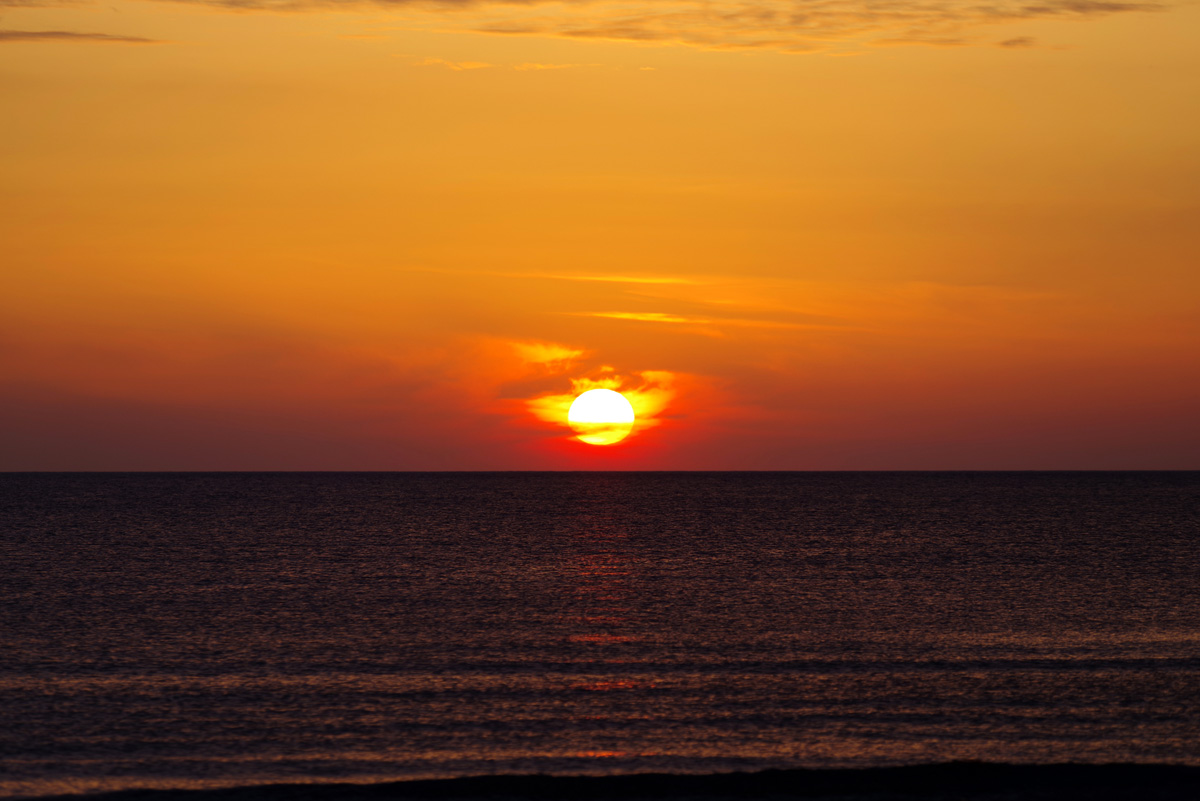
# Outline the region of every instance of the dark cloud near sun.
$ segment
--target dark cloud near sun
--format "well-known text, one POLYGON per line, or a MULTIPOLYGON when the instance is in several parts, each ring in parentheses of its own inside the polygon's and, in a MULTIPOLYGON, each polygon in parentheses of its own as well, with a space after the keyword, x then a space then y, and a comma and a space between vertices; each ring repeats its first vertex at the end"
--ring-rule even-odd
POLYGON ((59 42, 137 44, 158 44, 162 41, 142 37, 126 36, 98 33, 88 33, 65 31, 36 31, 0 30, 0 43, 21 42, 59 42))

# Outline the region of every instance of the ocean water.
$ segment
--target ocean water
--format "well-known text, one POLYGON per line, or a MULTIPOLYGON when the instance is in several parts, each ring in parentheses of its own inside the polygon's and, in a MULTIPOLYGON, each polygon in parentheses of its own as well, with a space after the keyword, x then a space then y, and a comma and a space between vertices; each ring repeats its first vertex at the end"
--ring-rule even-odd
POLYGON ((0 794, 11 796, 143 787, 187 787, 306 781, 367 781, 505 773, 593 774, 894 765, 970 759, 1004 762, 1200 762, 1200 473, 519 473, 509 474, 0 474, 0 794))

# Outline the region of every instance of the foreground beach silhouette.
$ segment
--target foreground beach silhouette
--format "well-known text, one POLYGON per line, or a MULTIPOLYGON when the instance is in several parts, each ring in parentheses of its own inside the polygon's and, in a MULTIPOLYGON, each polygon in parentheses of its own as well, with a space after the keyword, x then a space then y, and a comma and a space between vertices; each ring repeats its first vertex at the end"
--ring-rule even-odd
MULTIPOLYGON (((1164 765, 1013 765, 962 762, 945 764, 863 769, 784 770, 706 775, 649 774, 618 776, 494 776, 368 784, 286 784, 198 790, 130 790, 87 797, 105 801, 389 801, 393 799, 526 799, 540 801, 583 799, 591 801, 642 799, 649 801, 748 799, 838 799, 844 801, 887 801, 909 799, 948 801, 1048 801, 1052 799, 1191 801, 1200 797, 1200 767, 1164 765)), ((58 796, 54 799, 77 799, 81 796, 58 796)))

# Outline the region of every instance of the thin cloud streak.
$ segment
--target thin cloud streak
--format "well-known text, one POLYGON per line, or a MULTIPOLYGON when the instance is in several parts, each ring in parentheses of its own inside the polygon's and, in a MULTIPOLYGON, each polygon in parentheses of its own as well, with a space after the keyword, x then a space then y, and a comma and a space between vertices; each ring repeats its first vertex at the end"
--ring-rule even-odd
POLYGON ((44 42, 140 44, 163 44, 165 40, 157 40, 141 37, 115 35, 99 33, 87 33, 64 31, 32 31, 0 30, 0 43, 7 42, 44 42))
POLYGON ((438 58, 427 58, 414 63, 414 66, 431 66, 442 67, 454 71, 465 71, 481 69, 489 69, 495 66, 489 63, 469 61, 460 62, 456 62, 438 58))
POLYGON ((517 276, 552 280, 590 282, 600 282, 634 284, 665 285, 693 285, 700 282, 687 278, 669 277, 648 277, 617 275, 589 275, 581 276, 546 274, 533 274, 526 276, 517 276))
POLYGON ((665 313, 607 312, 578 312, 570 314, 574 316, 594 317, 643 322, 650 322, 680 324, 680 323, 709 324, 714 321, 708 319, 692 318, 665 313))
POLYGON ((658 285, 699 285, 706 282, 694 278, 673 276, 592 275, 578 275, 551 273, 536 273, 472 270, 442 270, 430 268, 417 268, 409 271, 449 275, 469 275, 516 279, 629 284, 658 285))
POLYGON ((692 317, 674 314, 651 312, 569 312, 571 316, 591 317, 639 322, 698 325, 703 326, 731 326, 770 329, 791 330, 835 330, 839 331, 858 330, 866 330, 856 327, 839 325, 804 323, 793 323, 781 321, 710 317, 692 317))
POLYGON ((541 71, 571 69, 586 67, 593 67, 602 66, 598 64, 555 63, 525 62, 512 66, 513 70, 522 72, 529 71, 541 71))

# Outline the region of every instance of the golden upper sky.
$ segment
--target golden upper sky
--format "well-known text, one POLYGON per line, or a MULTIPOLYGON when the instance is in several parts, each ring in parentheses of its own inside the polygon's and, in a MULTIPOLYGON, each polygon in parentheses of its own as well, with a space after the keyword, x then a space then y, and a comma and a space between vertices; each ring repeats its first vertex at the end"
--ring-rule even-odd
POLYGON ((1200 8, 1194 3, 1003 0, 568 0, 564 2, 268 0, 0 0, 0 469, 717 469, 1200 468, 1200 8), (600 386, 624 392, 639 416, 631 435, 614 446, 584 445, 566 424, 565 410, 577 393, 600 386))

